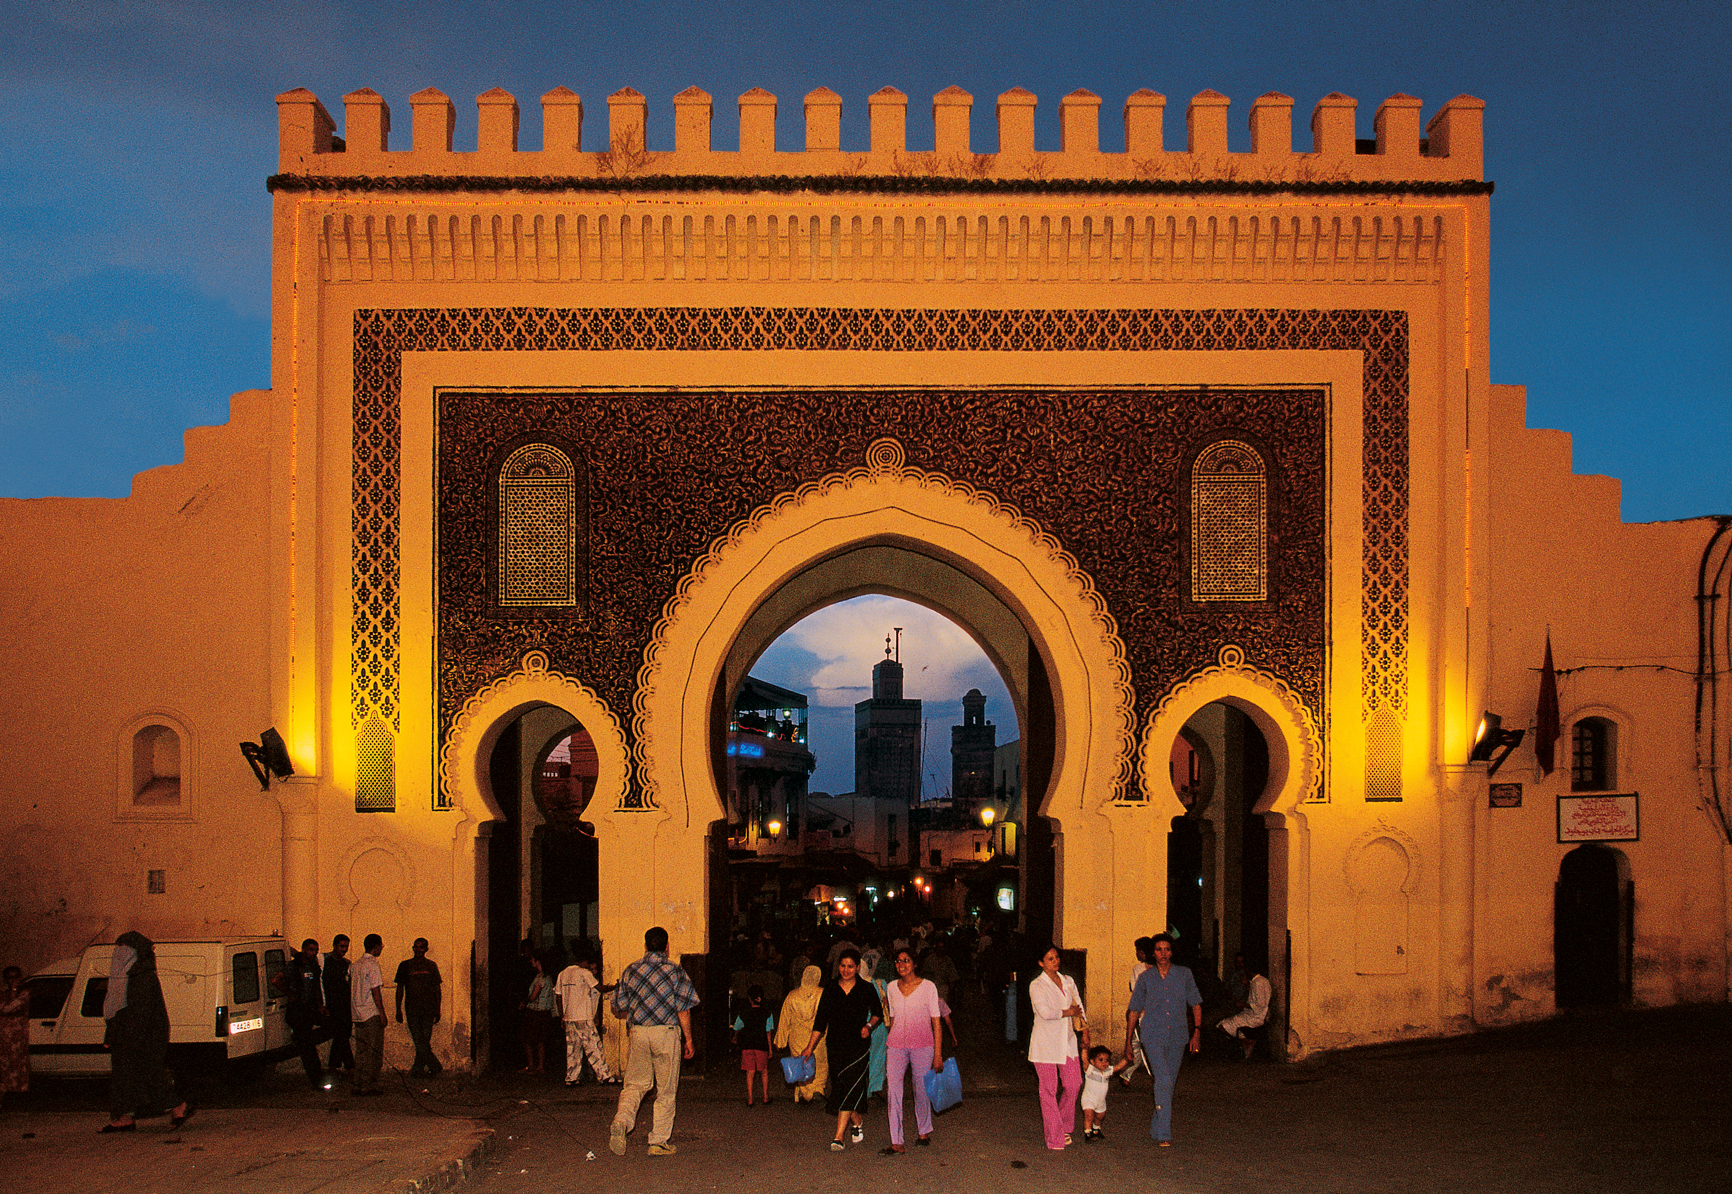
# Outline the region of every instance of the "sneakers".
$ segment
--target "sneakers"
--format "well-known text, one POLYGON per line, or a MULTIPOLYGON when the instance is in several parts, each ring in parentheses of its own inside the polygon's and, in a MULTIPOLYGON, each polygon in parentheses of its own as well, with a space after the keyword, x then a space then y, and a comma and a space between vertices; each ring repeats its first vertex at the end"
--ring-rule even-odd
POLYGON ((677 1151, 676 1146, 669 1142, 658 1144, 653 1143, 648 1146, 647 1151, 648 1155, 657 1156, 674 1155, 677 1151))
POLYGON ((859 1144, 864 1141, 865 1135, 863 1125, 854 1125, 851 1132, 850 1138, 853 1143, 859 1144))
POLYGON ((622 1125, 616 1123, 610 1126, 609 1148, 614 1155, 621 1157, 625 1156, 627 1131, 622 1125))

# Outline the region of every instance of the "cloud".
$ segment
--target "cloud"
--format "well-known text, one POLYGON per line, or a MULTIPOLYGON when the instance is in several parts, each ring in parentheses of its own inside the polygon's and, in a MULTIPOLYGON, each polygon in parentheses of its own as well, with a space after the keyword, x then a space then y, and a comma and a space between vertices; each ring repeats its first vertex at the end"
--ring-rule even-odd
POLYGON ((154 325, 139 325, 123 317, 106 326, 86 328, 82 334, 70 332, 51 333, 48 338, 55 345, 69 351, 80 351, 88 347, 105 346, 154 336, 157 330, 154 325))
MULTIPOLYGON (((895 649, 895 628, 902 628, 900 659, 904 666, 904 696, 928 703, 930 715, 945 719, 954 711, 959 720, 961 696, 970 688, 979 688, 992 699, 1004 691, 1001 680, 981 649, 963 629, 940 614, 906 601, 881 595, 869 595, 841 602, 816 612, 791 628, 783 637, 816 660, 801 689, 815 706, 849 706, 870 696, 871 670, 885 658, 886 635, 895 649)), ((1011 719, 1007 701, 993 701, 1004 706, 988 713, 1003 724, 1011 719)))

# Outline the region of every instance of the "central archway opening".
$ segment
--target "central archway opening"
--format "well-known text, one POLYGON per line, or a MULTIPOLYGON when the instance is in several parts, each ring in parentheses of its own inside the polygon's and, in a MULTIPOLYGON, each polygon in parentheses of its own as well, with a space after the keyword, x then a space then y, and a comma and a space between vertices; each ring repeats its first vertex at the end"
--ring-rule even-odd
MULTIPOLYGON (((997 609, 995 651, 1020 650, 1022 669, 1009 678, 970 626, 907 597, 879 592, 816 603, 730 673, 727 730, 716 774, 727 817, 714 833, 726 842, 726 886, 712 889, 711 947, 726 942, 732 999, 759 985, 776 1002, 814 962, 828 977, 835 950, 852 941, 886 980, 894 942, 914 941, 950 1003, 979 1001, 984 1011, 1009 979, 1014 939, 1051 932, 1052 836, 1038 810, 1041 792, 1026 785, 1030 747, 1012 683, 1027 690, 1028 637, 1009 644, 997 609), (1045 851, 1044 865, 1028 866, 1035 849, 1045 851)), ((1051 757, 1051 741, 1032 749, 1051 757)))
POLYGON ((773 925, 808 931, 818 925, 907 920, 914 909, 958 924, 1017 910, 1016 883, 987 891, 986 878, 1016 875, 1014 860, 1024 813, 1020 796, 1021 746, 1016 709, 1003 678, 968 632, 941 614, 901 598, 869 594, 830 604, 807 615, 769 645, 734 689, 724 768, 717 782, 727 804, 730 864, 736 876, 757 871, 776 876, 783 894, 731 903, 732 929, 754 933, 773 925), (792 904, 785 902, 789 882, 805 892, 817 886, 835 891, 792 904))

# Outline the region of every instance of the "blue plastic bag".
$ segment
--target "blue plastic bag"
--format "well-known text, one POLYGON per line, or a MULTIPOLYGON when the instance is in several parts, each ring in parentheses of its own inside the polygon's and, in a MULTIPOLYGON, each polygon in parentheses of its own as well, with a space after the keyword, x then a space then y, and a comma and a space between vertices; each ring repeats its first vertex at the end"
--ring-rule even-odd
POLYGON ((785 1082, 792 1087, 807 1083, 813 1080, 816 1074, 816 1060, 814 1056, 791 1055, 780 1060, 785 1082))
POLYGON ((942 1071, 927 1070, 924 1075, 925 1089, 934 1114, 941 1113, 960 1103, 962 1094, 960 1074, 955 1057, 946 1058, 942 1071))

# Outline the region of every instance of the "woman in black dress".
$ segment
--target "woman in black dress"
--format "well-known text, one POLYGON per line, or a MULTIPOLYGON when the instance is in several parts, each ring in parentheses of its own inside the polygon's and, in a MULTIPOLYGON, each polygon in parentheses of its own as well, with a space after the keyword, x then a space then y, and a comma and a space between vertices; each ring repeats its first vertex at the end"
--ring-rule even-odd
POLYGON ((824 988, 814 1021, 812 1034, 802 1056, 809 1056, 826 1034, 830 1073, 828 1109, 837 1116, 836 1135, 830 1146, 833 1151, 844 1151, 846 1135, 856 1144, 864 1142, 863 1115, 868 1096, 870 1038, 874 1027, 884 1019, 882 1005, 874 984, 859 978, 860 951, 849 947, 839 955, 837 979, 824 988))
MULTIPOLYGON (((135 1117, 162 1115, 174 1099, 172 1081, 165 1068, 170 1032, 170 1023, 157 972, 153 942, 141 934, 129 931, 120 935, 115 943, 104 1010, 106 1025, 104 1044, 111 1052, 111 1119, 99 1132, 105 1134, 136 1131, 135 1117)), ((194 1112, 190 1104, 183 1099, 169 1112, 171 1127, 178 1129, 194 1112)))

